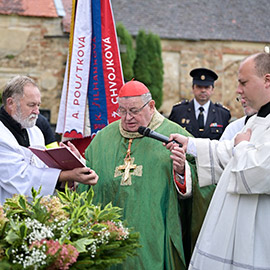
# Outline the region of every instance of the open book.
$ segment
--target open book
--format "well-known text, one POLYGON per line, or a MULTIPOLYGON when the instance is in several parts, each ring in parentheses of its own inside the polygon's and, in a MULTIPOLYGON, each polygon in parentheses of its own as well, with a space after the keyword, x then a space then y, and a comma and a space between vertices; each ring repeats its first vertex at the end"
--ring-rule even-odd
POLYGON ((72 169, 85 166, 83 162, 67 147, 62 147, 46 149, 46 148, 42 149, 38 147, 32 146, 29 147, 29 149, 50 168, 57 168, 63 170, 72 170, 72 169))

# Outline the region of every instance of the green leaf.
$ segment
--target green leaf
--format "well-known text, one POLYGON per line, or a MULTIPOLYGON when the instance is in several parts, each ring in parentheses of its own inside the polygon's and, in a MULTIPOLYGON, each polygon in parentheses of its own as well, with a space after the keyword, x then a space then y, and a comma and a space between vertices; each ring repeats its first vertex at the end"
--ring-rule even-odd
POLYGON ((78 226, 77 228, 73 228, 72 227, 71 232, 78 235, 82 235, 82 232, 80 228, 78 226))
POLYGON ((63 192, 57 191, 58 196, 62 203, 66 203, 70 201, 68 196, 63 192))
POLYGON ((17 208, 18 206, 18 204, 12 201, 9 201, 8 198, 5 202, 4 206, 10 206, 12 208, 17 208))
POLYGON ((94 239, 82 238, 78 240, 73 243, 73 244, 80 254, 82 252, 87 252, 86 247, 87 246, 93 243, 94 241, 94 239))
POLYGON ((83 206, 78 208, 73 211, 71 215, 71 218, 78 219, 79 219, 79 218, 83 212, 85 212, 87 206, 85 205, 83 206))
POLYGON ((5 238, 5 240, 10 244, 12 244, 21 238, 14 232, 15 231, 10 230, 5 238))
POLYGON ((20 227, 19 229, 20 233, 21 239, 24 239, 25 238, 27 234, 26 235, 27 231, 27 228, 24 222, 20 227))
POLYGON ((33 201, 34 202, 35 201, 37 196, 40 194, 42 186, 40 186, 37 192, 34 188, 33 186, 31 190, 33 201))
POLYGON ((94 194, 93 188, 91 187, 88 191, 86 196, 86 200, 89 206, 92 202, 92 201, 94 194))
POLYGON ((26 210, 26 201, 25 197, 21 196, 20 195, 19 201, 19 205, 25 210, 26 210))
POLYGON ((98 232, 102 230, 105 226, 105 225, 97 223, 98 224, 94 224, 91 229, 96 232, 98 232))

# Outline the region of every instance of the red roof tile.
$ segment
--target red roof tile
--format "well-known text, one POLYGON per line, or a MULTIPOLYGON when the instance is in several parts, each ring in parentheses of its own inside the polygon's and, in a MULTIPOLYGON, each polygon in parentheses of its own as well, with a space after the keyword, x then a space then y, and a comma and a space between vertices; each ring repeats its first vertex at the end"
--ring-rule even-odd
POLYGON ((4 0, 0 0, 0 14, 17 14, 23 16, 47 17, 58 17, 57 11, 55 5, 54 0, 4 0))

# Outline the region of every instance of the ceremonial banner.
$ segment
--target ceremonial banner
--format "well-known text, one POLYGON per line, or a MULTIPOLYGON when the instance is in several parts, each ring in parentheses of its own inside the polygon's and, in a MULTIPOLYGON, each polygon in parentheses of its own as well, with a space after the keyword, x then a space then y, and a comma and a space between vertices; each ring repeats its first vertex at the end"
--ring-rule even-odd
POLYGON ((57 133, 64 133, 64 137, 69 137, 82 138, 84 133, 84 125, 86 105, 86 101, 88 86, 88 82, 90 62, 91 48, 92 24, 91 1, 78 0, 76 5, 73 6, 73 11, 74 25, 72 22, 73 29, 71 30, 72 48, 70 51, 70 58, 67 64, 70 63, 69 68, 65 70, 68 72, 68 76, 65 75, 64 85, 68 89, 63 89, 62 96, 64 99, 61 104, 65 109, 60 108, 60 112, 64 112, 64 116, 59 114, 58 123, 64 121, 63 130, 59 130, 58 125, 56 131, 57 133))
POLYGON ((123 78, 119 51, 116 32, 110 0, 94 0, 90 1, 78 0, 74 0, 73 11, 73 16, 74 24, 71 28, 69 56, 64 81, 57 125, 56 132, 70 138, 83 138, 87 136, 93 135, 108 124, 120 118, 116 112, 118 105, 118 94, 119 90, 123 84, 123 78))

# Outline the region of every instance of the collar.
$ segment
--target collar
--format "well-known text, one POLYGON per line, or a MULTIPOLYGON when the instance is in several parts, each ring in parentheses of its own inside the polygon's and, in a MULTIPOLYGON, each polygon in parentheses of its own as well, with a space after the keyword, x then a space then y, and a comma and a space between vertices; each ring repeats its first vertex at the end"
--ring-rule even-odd
POLYGON ((19 123, 9 114, 7 112, 4 108, 3 104, 0 109, 0 120, 4 119, 9 122, 10 125, 19 132, 20 131, 23 129, 20 123, 19 123))
POLYGON ((268 102, 268 103, 262 106, 259 110, 257 114, 258 117, 263 117, 263 118, 267 116, 269 113, 270 115, 270 102, 268 102))
MULTIPOLYGON (((163 122, 165 118, 155 109, 155 111, 151 120, 148 126, 151 130, 154 130, 158 128, 163 122)), ((121 119, 119 122, 119 129, 122 136, 129 139, 130 138, 140 138, 144 136, 137 132, 129 132, 123 129, 121 123, 121 119)))
POLYGON ((29 140, 28 134, 26 129, 21 126, 14 118, 7 113, 3 106, 0 109, 0 121, 4 124, 6 128, 10 130, 10 131, 16 139, 18 143, 22 146, 28 147, 30 145, 29 140))
POLYGON ((194 97, 194 108, 195 112, 198 112, 199 114, 199 107, 203 107, 204 108, 204 112, 207 116, 209 108, 210 104, 210 100, 206 103, 204 105, 200 105, 194 97))

